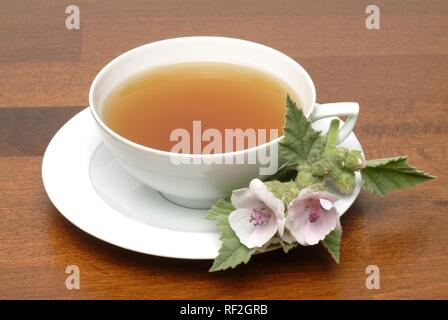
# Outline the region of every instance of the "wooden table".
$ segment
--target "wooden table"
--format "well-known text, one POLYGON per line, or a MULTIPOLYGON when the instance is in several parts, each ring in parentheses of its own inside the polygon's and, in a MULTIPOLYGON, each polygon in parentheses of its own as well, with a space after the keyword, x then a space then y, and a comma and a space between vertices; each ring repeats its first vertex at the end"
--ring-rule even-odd
POLYGON ((79 1, 73 2, 80 7, 81 30, 67 30, 65 8, 74 1, 1 1, 0 17, 0 298, 50 298, 77 299, 100 298, 250 299, 361 298, 448 298, 448 178, 448 138, 448 1, 297 1, 212 1, 208 0, 120 1, 79 1), (96 73, 112 58, 136 46, 161 39, 189 35, 220 35, 247 39, 274 47, 296 59, 308 70, 316 83, 319 102, 358 101, 362 110, 356 131, 369 159, 408 153, 413 164, 437 176, 437 180, 381 198, 363 192, 342 219, 344 230, 341 265, 336 265, 322 248, 299 248, 287 255, 275 252, 254 257, 250 264, 229 272, 207 273, 211 261, 187 261, 154 257, 121 249, 90 236, 78 229, 60 215, 47 198, 41 179, 42 156, 46 146, 59 127, 88 104, 88 89, 96 73), (381 10, 381 30, 368 30, 365 26, 366 6, 375 3, 381 10), (67 290, 65 268, 72 263, 80 267, 81 290, 67 290), (380 268, 381 290, 368 290, 365 286, 367 265, 376 265, 380 268))

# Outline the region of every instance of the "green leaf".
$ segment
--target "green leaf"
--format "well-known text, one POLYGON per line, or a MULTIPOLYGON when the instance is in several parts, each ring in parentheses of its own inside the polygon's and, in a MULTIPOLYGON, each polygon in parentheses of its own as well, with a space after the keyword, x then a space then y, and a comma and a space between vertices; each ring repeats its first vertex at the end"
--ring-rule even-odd
POLYGON ((296 247, 299 244, 296 242, 290 244, 284 241, 277 236, 274 236, 273 238, 266 243, 263 247, 259 248, 254 248, 250 250, 252 254, 256 253, 260 253, 264 252, 269 249, 275 247, 275 249, 279 248, 283 248, 284 253, 288 253, 291 249, 296 247))
POLYGON ((249 249, 241 243, 234 232, 231 228, 228 222, 228 215, 235 210, 228 197, 218 201, 208 212, 206 219, 215 220, 217 221, 217 227, 220 233, 220 239, 222 243, 218 255, 215 259, 213 264, 209 271, 211 272, 233 268, 242 263, 246 263, 250 260, 252 253, 250 249, 249 249))
POLYGON ((292 249, 298 246, 298 244, 299 243, 295 242, 291 244, 288 243, 281 240, 280 239, 280 244, 285 254, 289 252, 292 249))
POLYGON ((218 200, 212 208, 208 211, 206 216, 205 218, 209 220, 214 220, 227 219, 228 215, 233 211, 236 210, 230 201, 230 197, 228 197, 218 200))
POLYGON ((311 123, 304 115, 301 109, 299 109, 294 101, 293 102, 288 94, 286 104, 287 110, 285 120, 284 137, 279 144, 279 150, 282 157, 287 160, 289 165, 296 165, 307 161, 311 161, 317 158, 323 149, 325 141, 320 132, 316 131, 311 127, 311 123))
POLYGON ((416 186, 414 185, 436 178, 426 173, 418 170, 407 163, 407 156, 397 156, 399 157, 372 160, 366 161, 366 167, 361 171, 363 182, 363 188, 371 193, 382 196, 393 190, 416 186))
POLYGON ((342 233, 342 229, 335 229, 326 236, 322 243, 324 246, 329 252, 336 263, 339 264, 340 262, 340 245, 342 233))
POLYGON ((276 180, 282 182, 286 182, 291 181, 295 179, 297 175, 297 170, 295 166, 293 167, 289 167, 291 166, 284 165, 273 175, 267 178, 266 181, 272 181, 276 180))

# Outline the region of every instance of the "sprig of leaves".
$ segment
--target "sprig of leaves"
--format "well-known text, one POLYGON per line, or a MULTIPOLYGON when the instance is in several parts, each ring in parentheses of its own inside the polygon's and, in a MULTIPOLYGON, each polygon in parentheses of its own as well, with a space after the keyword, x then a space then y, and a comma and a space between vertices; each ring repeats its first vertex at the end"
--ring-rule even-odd
POLYGON ((397 157, 373 160, 366 161, 366 167, 361 170, 364 189, 376 195, 383 196, 387 193, 394 190, 408 188, 435 178, 435 177, 425 172, 421 171, 407 163, 407 156, 399 156, 397 157))
MULTIPOLYGON (((287 206, 299 193, 302 188, 309 188, 316 190, 325 190, 325 180, 332 180, 341 193, 352 193, 355 182, 355 171, 361 171, 363 182, 363 188, 368 191, 381 196, 393 190, 406 188, 433 179, 434 177, 408 164, 405 156, 375 160, 365 161, 360 151, 336 147, 336 140, 339 129, 339 120, 333 120, 326 137, 312 128, 311 123, 288 95, 286 102, 286 110, 284 136, 283 140, 279 143, 279 150, 281 155, 287 162, 277 173, 267 179, 265 183, 268 189, 287 206)), ((263 247, 250 249, 241 243, 229 224, 228 217, 231 212, 235 210, 229 198, 219 200, 209 211, 206 218, 217 222, 217 227, 220 233, 221 247, 209 272, 233 268, 242 263, 247 264, 253 254, 260 253, 275 247, 281 247, 285 253, 297 246, 297 242, 290 244, 275 236, 267 243, 263 247)), ((321 242, 331 255, 336 263, 340 263, 340 248, 342 233, 342 228, 337 228, 327 235, 325 239, 321 242)))
MULTIPOLYGON (((288 160, 288 165, 284 167, 271 177, 265 183, 269 190, 287 206, 299 193, 299 187, 294 180, 297 173, 297 164, 310 163, 319 158, 319 155, 323 152, 325 144, 325 140, 321 133, 313 129, 310 122, 288 95, 286 103, 285 136, 282 142, 280 142, 280 151, 283 157, 288 160)), ((275 236, 266 244, 263 247, 250 249, 243 245, 239 240, 229 224, 228 219, 229 214, 235 209, 231 203, 229 197, 218 201, 208 212, 206 218, 217 222, 217 227, 220 233, 221 246, 218 255, 209 271, 216 271, 234 268, 241 263, 247 264, 253 254, 264 252, 276 246, 281 247, 285 253, 289 252, 292 248, 297 247, 297 243, 290 244, 275 236)), ((338 250, 338 245, 335 241, 340 240, 340 236, 335 240, 329 241, 334 252, 338 250)), ((324 239, 323 244, 327 245, 324 239)), ((328 237, 332 237, 331 233, 328 237)))

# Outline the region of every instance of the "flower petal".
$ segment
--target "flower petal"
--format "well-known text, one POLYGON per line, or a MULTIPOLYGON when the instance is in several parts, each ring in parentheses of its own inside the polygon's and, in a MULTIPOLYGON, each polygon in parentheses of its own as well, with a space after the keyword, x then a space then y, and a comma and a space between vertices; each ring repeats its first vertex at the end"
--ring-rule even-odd
POLYGON ((258 226, 256 227, 251 236, 247 241, 243 242, 242 243, 246 245, 248 248, 261 247, 265 244, 276 234, 277 230, 277 225, 274 217, 271 217, 270 221, 267 224, 258 226))
POLYGON ((306 188, 301 190, 298 196, 295 200, 303 200, 315 197, 315 192, 314 192, 310 189, 309 189, 306 188))
POLYGON ((317 197, 321 199, 325 199, 331 201, 332 203, 336 202, 339 198, 335 195, 327 192, 317 192, 317 197))
POLYGON ((294 238, 302 245, 306 245, 305 232, 305 228, 309 222, 309 211, 310 203, 314 200, 310 199, 301 200, 299 195, 299 197, 292 201, 288 207, 288 214, 286 218, 286 227, 294 238))
POLYGON ((329 233, 337 227, 339 219, 339 215, 334 208, 328 211, 321 210, 319 219, 313 223, 308 223, 308 224, 305 230, 305 240, 308 245, 314 245, 325 238, 329 233))
MULTIPOLYGON (((283 235, 285 224, 285 213, 284 215, 285 207, 283 201, 275 197, 260 180, 256 179, 261 182, 262 186, 257 185, 257 188, 253 190, 257 198, 261 200, 270 211, 274 213, 279 234, 281 236, 283 235)), ((251 184, 252 187, 252 181, 251 184)))
POLYGON ((307 245, 305 234, 305 229, 307 226, 307 222, 303 220, 308 218, 301 216, 299 217, 298 217, 294 220, 289 218, 286 222, 286 226, 287 230, 289 230, 290 234, 296 239, 299 244, 303 245, 307 245))
MULTIPOLYGON (((237 208, 259 208, 264 207, 262 202, 255 194, 254 190, 250 187, 251 188, 246 188, 238 189, 233 191, 231 197, 231 201, 234 207, 237 208)), ((259 179, 255 179, 253 180, 257 180, 259 179)), ((252 183, 251 181, 251 185, 252 187, 252 183)))
POLYGON ((256 179, 252 179, 249 186, 250 189, 254 189, 255 191, 255 189, 266 188, 266 187, 263 182, 259 179, 255 178, 256 179))
POLYGON ((332 208, 333 208, 333 202, 330 201, 326 199, 322 198, 318 199, 320 200, 320 204, 322 208, 328 211, 329 210, 332 208))
POLYGON ((253 231, 254 231, 255 227, 250 221, 251 209, 242 208, 234 211, 229 214, 228 219, 229 224, 239 239, 245 239, 249 238, 253 231))
POLYGON ((302 245, 314 245, 325 238, 330 232, 339 226, 340 228, 339 215, 334 206, 334 202, 338 199, 335 195, 325 192, 314 192, 308 189, 303 189, 297 198, 292 201, 288 207, 288 215, 286 221, 286 227, 298 242, 302 245), (318 219, 314 219, 310 222, 310 215, 313 208, 319 208, 319 212, 318 219))
POLYGON ((266 243, 274 236, 277 231, 276 219, 272 216, 268 223, 265 225, 254 226, 250 221, 251 210, 243 208, 234 211, 229 215, 228 220, 231 227, 232 228, 242 244, 249 248, 262 247, 266 243))

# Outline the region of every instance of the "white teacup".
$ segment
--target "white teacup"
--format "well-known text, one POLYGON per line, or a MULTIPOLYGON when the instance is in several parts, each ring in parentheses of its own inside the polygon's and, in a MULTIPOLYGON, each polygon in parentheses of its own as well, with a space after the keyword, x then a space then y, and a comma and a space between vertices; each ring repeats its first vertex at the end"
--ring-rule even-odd
POLYGON ((98 73, 91 86, 89 96, 90 107, 106 145, 117 160, 128 172, 149 186, 159 191, 169 200, 177 204, 194 208, 208 208, 218 199, 228 194, 234 189, 247 186, 250 180, 260 176, 260 169, 263 164, 259 162, 240 164, 216 164, 215 159, 240 155, 251 159, 259 157, 253 155, 275 150, 282 137, 256 147, 236 152, 220 154, 178 154, 154 149, 137 144, 115 133, 101 120, 101 110, 104 100, 113 89, 127 79, 143 71, 165 65, 183 62, 194 62, 210 61, 231 63, 256 68, 271 74, 288 85, 301 100, 304 112, 311 121, 334 116, 348 116, 339 134, 338 142, 342 142, 353 130, 359 113, 359 104, 352 102, 317 104, 315 87, 308 73, 294 60, 282 53, 269 47, 252 42, 233 38, 200 36, 169 39, 152 43, 130 50, 110 62, 98 73), (195 163, 194 158, 201 164, 180 164, 172 159, 185 160, 195 163))

